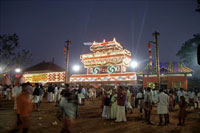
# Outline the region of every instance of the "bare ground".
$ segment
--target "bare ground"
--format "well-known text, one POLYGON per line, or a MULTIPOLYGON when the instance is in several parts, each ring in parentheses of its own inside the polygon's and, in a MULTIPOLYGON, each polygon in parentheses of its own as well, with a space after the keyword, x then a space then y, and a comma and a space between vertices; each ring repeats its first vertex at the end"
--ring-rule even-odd
MULTIPOLYGON (((188 109, 189 111, 187 117, 185 126, 176 126, 177 120, 177 111, 170 113, 170 124, 167 126, 157 126, 158 122, 158 117, 156 113, 156 108, 153 108, 153 113, 152 111, 151 119, 154 125, 148 125, 144 122, 139 120, 139 113, 138 109, 134 109, 133 114, 128 113, 127 122, 120 123, 116 123, 112 120, 106 120, 101 117, 100 100, 96 99, 94 104, 90 101, 86 101, 86 106, 79 106, 79 118, 76 119, 74 124, 73 133, 200 133, 200 117, 198 111, 200 110, 195 110, 188 109)), ((40 111, 33 112, 31 116, 32 126, 29 133, 59 133, 60 129, 61 129, 61 125, 60 121, 56 117, 56 113, 58 108, 54 106, 56 104, 52 103, 43 102, 40 106, 40 111), (56 121, 57 125, 51 124, 56 121)), ((1 98, 0 101, 0 133, 5 133, 9 131, 15 123, 16 117, 15 113, 13 109, 13 101, 6 101, 1 98)))

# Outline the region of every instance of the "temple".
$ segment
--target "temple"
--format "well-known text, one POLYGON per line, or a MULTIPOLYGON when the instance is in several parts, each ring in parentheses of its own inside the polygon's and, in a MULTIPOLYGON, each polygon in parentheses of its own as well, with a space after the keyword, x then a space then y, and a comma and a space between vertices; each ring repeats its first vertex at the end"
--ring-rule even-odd
POLYGON ((127 72, 127 66, 128 68, 131 60, 131 52, 123 48, 123 46, 118 42, 117 42, 114 37, 113 41, 108 41, 107 43, 104 39, 104 41, 100 43, 98 43, 94 41, 90 48, 91 53, 87 54, 84 54, 80 56, 81 61, 84 65, 84 66, 87 70, 87 74, 76 75, 72 75, 70 78, 70 82, 105 82, 121 82, 136 81, 137 79, 136 73, 132 72, 127 72))
MULTIPOLYGON (((161 87, 166 89, 169 88, 184 88, 186 91, 188 88, 188 82, 187 78, 192 76, 193 70, 187 67, 181 62, 167 62, 165 63, 160 63, 160 81, 161 87)), ((142 77, 143 85, 144 89, 146 87, 156 88, 157 83, 158 79, 157 78, 156 66, 153 62, 152 70, 149 64, 147 64, 145 68, 141 71, 136 74, 140 77, 142 77)))

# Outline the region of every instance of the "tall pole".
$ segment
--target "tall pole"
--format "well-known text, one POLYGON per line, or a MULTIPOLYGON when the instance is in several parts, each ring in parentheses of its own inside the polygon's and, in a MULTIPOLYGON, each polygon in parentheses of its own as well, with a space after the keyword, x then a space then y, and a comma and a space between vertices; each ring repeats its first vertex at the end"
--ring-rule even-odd
POLYGON ((66 63, 65 76, 65 83, 69 83, 68 69, 69 59, 69 47, 71 43, 71 42, 72 41, 68 40, 66 41, 65 41, 67 45, 65 46, 66 50, 66 55, 65 53, 66 56, 65 58, 66 60, 65 59, 66 63))
POLYGON ((156 51, 156 66, 157 76, 157 80, 158 88, 156 89, 160 89, 160 69, 159 58, 159 54, 158 41, 158 35, 160 35, 160 33, 155 31, 153 34, 154 38, 155 36, 156 51))

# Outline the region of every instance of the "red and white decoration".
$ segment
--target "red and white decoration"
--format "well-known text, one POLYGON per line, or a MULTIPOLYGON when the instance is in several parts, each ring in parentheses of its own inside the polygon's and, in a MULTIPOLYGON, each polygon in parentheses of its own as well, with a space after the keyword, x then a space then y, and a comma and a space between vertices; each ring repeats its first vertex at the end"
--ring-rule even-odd
POLYGON ((149 61, 150 69, 152 69, 152 55, 151 48, 151 44, 152 43, 148 42, 148 51, 149 61))

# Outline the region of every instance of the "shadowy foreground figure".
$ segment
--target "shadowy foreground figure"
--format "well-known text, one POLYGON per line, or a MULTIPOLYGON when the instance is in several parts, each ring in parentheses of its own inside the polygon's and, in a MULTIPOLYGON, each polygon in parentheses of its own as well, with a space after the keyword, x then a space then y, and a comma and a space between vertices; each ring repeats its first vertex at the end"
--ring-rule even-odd
POLYGON ((9 132, 14 133, 16 133, 22 129, 22 131, 23 133, 27 133, 29 128, 30 128, 31 124, 30 119, 30 115, 32 111, 33 107, 32 102, 31 104, 30 94, 32 94, 33 90, 32 86, 29 85, 31 84, 25 83, 23 84, 22 85, 22 92, 18 95, 16 99, 17 109, 17 119, 14 129, 9 132))
POLYGON ((64 90, 62 94, 63 96, 62 100, 61 98, 60 107, 62 115, 62 121, 63 125, 61 131, 61 133, 71 133, 72 131, 73 126, 74 124, 74 120, 77 116, 78 104, 78 99, 76 94, 72 91, 70 91, 69 85, 66 85, 66 89, 64 90))

